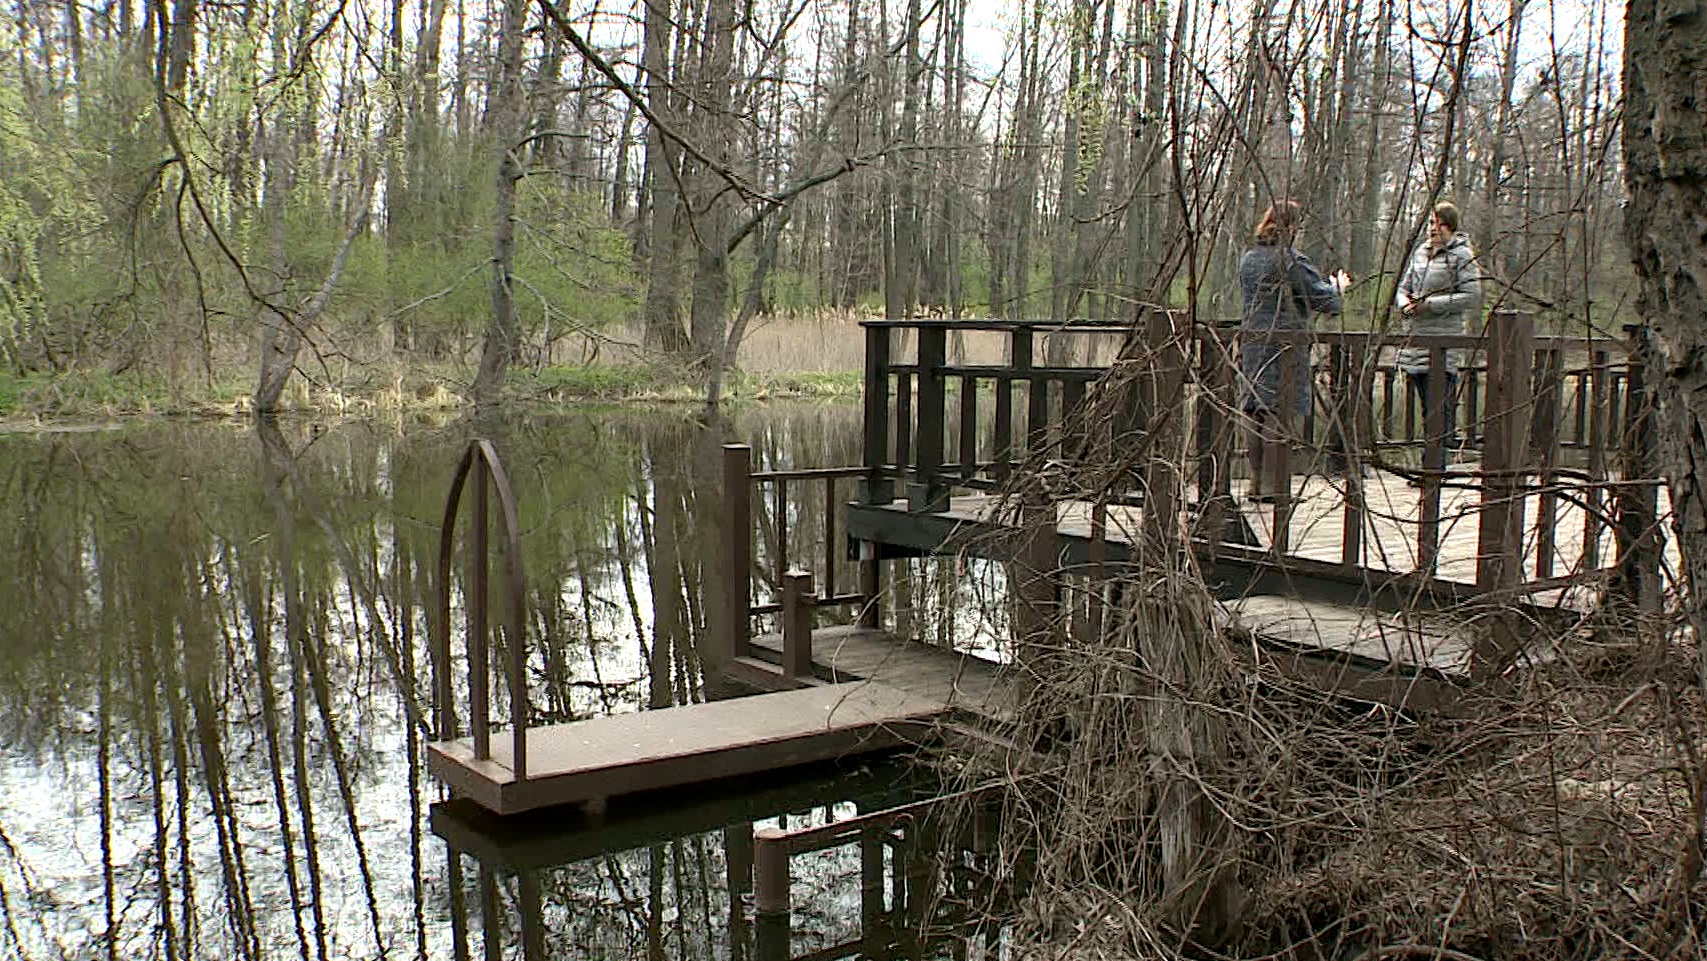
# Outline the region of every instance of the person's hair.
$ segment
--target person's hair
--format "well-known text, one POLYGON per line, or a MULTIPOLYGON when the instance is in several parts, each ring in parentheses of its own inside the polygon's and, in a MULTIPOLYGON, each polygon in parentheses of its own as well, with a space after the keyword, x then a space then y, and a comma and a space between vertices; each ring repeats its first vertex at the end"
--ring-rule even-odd
POLYGON ((1302 217, 1302 208, 1298 202, 1291 200, 1282 200, 1269 207, 1263 215, 1254 232, 1255 242, 1261 245, 1277 245, 1285 242, 1289 243, 1302 217))
POLYGON ((1456 205, 1450 202, 1440 202, 1433 207, 1433 217, 1454 233, 1459 232, 1461 221, 1460 212, 1456 205))

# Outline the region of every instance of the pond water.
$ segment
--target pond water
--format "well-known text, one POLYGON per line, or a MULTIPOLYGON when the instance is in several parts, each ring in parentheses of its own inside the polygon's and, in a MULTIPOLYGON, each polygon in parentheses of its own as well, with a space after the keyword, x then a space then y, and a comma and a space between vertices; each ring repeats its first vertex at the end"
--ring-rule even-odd
MULTIPOLYGON (((110 430, 0 435, 0 847, 0 958, 444 958, 524 956, 518 910, 541 919, 547 957, 715 958, 744 956, 739 890, 731 891, 725 850, 731 816, 744 825, 840 818, 890 792, 901 772, 865 766, 817 774, 794 795, 768 784, 765 805, 682 820, 654 817, 615 848, 547 864, 552 830, 508 844, 535 856, 527 891, 488 854, 452 854, 432 821, 443 792, 422 767, 432 716, 426 643, 439 524, 450 474, 475 429, 470 423, 286 423, 267 430, 249 424, 145 421, 110 430), (499 881, 483 886, 480 865, 499 870, 499 881)), ((851 405, 776 405, 709 422, 690 410, 585 409, 484 425, 515 483, 538 677, 533 707, 548 718, 580 717, 695 701, 708 696, 697 648, 707 619, 706 573, 718 555, 710 507, 724 442, 750 442, 757 468, 857 464, 860 409, 851 405)), ((826 851, 797 862, 795 951, 838 944, 859 932, 861 858, 858 850, 826 851)), ((895 564, 893 615, 905 626, 980 617, 972 582, 949 564, 895 564)), ((823 508, 788 505, 796 542, 809 543, 823 508)), ((761 568, 779 567, 759 532, 761 568)))

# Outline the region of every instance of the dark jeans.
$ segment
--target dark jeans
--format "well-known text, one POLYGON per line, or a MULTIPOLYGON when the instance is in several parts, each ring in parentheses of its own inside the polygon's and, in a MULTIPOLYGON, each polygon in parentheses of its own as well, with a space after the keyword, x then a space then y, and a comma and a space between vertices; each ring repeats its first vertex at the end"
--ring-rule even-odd
MULTIPOLYGON (((1442 441, 1440 455, 1436 463, 1421 465, 1426 469, 1444 471, 1446 463, 1446 451, 1459 446, 1457 427, 1457 397, 1458 377, 1456 372, 1445 372, 1445 436, 1442 441)), ((1429 415, 1432 400, 1429 396, 1429 371, 1419 372, 1407 372, 1411 391, 1420 400, 1421 434, 1426 443, 1428 436, 1429 415)))

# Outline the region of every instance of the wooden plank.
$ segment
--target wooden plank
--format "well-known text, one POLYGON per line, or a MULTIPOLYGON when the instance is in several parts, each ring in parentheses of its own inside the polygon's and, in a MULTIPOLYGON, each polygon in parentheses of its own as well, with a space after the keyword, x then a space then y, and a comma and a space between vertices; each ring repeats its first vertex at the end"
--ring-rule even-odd
POLYGON ((942 703, 871 682, 806 687, 729 700, 611 716, 531 729, 526 734, 530 763, 528 780, 518 783, 509 767, 511 752, 508 738, 494 739, 491 761, 478 761, 466 740, 429 744, 429 769, 456 792, 500 814, 695 783, 895 747, 921 735, 944 709, 942 703))
POLYGON ((1251 596, 1229 603, 1227 610, 1233 624, 1271 640, 1385 663, 1410 669, 1431 668, 1445 675, 1467 676, 1471 653, 1467 625, 1439 616, 1414 616, 1382 614, 1369 610, 1278 596, 1251 596))

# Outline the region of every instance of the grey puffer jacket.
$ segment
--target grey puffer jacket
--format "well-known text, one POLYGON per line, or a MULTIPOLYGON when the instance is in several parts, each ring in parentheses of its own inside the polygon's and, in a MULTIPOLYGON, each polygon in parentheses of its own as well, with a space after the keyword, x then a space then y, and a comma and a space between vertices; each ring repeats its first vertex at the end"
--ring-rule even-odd
MULTIPOLYGON (((1463 234, 1456 234, 1443 246, 1437 249, 1426 243, 1416 250, 1398 286, 1398 293, 1420 303, 1421 308, 1415 315, 1403 318, 1403 334, 1461 335, 1466 333, 1468 319, 1479 314, 1482 299, 1480 270, 1468 240, 1463 234)), ((1429 367, 1429 348, 1419 346, 1400 349, 1397 364, 1408 373, 1426 373, 1429 367)), ((1457 371, 1459 350, 1447 350, 1446 355, 1447 371, 1457 371)))

